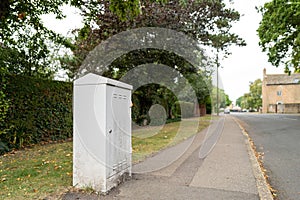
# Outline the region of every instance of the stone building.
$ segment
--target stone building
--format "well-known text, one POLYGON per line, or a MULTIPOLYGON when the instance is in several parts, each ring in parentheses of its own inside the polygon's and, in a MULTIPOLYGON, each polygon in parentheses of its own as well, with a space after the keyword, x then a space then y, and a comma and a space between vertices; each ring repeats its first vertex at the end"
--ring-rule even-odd
POLYGON ((290 74, 292 75, 284 74, 266 74, 266 69, 264 69, 263 72, 262 95, 262 102, 263 106, 262 111, 264 113, 300 113, 300 74, 290 74))

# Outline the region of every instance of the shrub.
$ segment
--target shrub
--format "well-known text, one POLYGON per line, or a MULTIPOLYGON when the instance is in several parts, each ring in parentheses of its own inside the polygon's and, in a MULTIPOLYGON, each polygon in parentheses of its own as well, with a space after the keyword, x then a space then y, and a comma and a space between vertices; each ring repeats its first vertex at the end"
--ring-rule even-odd
POLYGON ((179 102, 176 102, 176 109, 175 111, 177 116, 179 112, 181 116, 181 118, 185 118, 194 117, 194 103, 181 101, 177 101, 179 102))
POLYGON ((16 75, 6 75, 7 84, 5 90, 5 94, 10 101, 10 103, 6 118, 0 125, 1 130, 8 129, 0 135, 0 141, 4 144, 1 146, 5 146, 9 148, 18 148, 43 141, 56 140, 65 139, 72 136, 72 83, 48 80, 44 80, 31 77, 16 75))

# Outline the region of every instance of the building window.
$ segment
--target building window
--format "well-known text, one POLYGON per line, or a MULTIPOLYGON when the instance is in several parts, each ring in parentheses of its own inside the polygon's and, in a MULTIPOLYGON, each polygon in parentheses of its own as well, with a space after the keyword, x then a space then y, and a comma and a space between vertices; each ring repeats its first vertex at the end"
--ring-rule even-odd
POLYGON ((282 91, 277 91, 277 96, 282 96, 282 91))

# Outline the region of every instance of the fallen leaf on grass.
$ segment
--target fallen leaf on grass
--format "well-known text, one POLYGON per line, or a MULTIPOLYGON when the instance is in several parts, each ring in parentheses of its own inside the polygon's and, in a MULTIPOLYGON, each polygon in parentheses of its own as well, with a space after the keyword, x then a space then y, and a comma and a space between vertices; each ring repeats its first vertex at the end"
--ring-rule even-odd
POLYGON ((66 174, 71 177, 73 174, 68 172, 66 174))
POLYGON ((44 161, 44 159, 42 165, 45 165, 50 163, 50 161, 44 161))
POLYGON ((55 166, 54 169, 56 170, 62 168, 62 166, 55 166))

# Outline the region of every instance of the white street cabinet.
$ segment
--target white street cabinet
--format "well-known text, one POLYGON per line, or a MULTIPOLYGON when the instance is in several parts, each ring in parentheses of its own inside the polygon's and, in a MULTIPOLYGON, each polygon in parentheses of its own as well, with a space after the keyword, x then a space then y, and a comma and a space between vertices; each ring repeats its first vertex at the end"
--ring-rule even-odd
POLYGON ((131 176, 131 94, 132 86, 115 80, 110 79, 91 73, 90 73, 74 81, 73 112, 73 186, 80 188, 92 188, 96 191, 105 193, 118 184, 126 173, 131 176))

